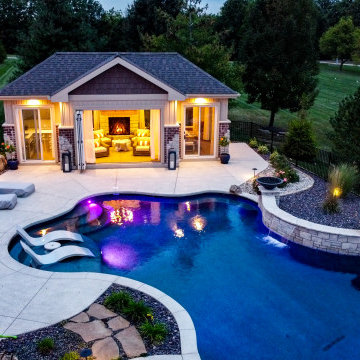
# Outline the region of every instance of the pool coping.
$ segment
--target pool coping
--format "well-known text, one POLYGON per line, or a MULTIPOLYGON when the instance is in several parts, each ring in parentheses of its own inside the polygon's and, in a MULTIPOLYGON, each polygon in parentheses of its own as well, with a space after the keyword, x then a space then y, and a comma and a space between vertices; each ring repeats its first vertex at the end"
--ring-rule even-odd
MULTIPOLYGON (((16 230, 14 226, 2 236, 0 243, 0 262, 5 263, 8 268, 17 272, 36 277, 46 277, 50 278, 55 273, 57 278, 67 279, 82 278, 101 280, 110 284, 107 288, 113 283, 134 289, 142 292, 152 297, 166 307, 173 315, 179 327, 181 347, 181 355, 154 355, 146 357, 150 360, 164 360, 168 359, 177 360, 201 360, 198 350, 196 332, 194 324, 188 312, 177 302, 165 293, 154 287, 136 280, 120 276, 93 272, 56 272, 37 269, 24 265, 12 258, 8 251, 8 247, 12 239, 16 234, 16 230)), ((65 214, 72 210, 79 202, 92 197, 106 195, 135 195, 158 197, 166 197, 179 198, 189 196, 212 194, 222 194, 235 196, 258 203, 258 196, 246 193, 242 194, 230 194, 226 191, 206 191, 194 192, 183 194, 151 194, 146 192, 130 191, 126 191, 116 192, 112 191, 89 194, 78 199, 72 199, 71 201, 62 212, 48 216, 42 216, 27 223, 21 224, 25 229, 43 222, 48 221, 65 214)), ((85 310, 91 303, 91 299, 90 303, 82 309, 85 310)), ((57 323, 57 322, 48 324, 44 327, 57 323)), ((72 314, 75 316, 78 312, 72 314)), ((140 360, 144 358, 136 358, 140 360)))

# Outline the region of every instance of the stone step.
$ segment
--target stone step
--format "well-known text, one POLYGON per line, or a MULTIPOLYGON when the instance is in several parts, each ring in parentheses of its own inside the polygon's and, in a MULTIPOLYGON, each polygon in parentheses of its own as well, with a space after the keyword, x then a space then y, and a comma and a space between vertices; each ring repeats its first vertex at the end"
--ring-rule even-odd
POLYGON ((138 331, 134 326, 131 326, 115 335, 115 338, 119 340, 127 356, 130 358, 138 357, 142 355, 147 353, 144 343, 138 331))
POLYGON ((108 337, 101 340, 96 341, 93 345, 92 348, 93 355, 96 359, 97 360, 109 360, 118 359, 119 357, 119 350, 118 346, 115 341, 112 337, 108 337))

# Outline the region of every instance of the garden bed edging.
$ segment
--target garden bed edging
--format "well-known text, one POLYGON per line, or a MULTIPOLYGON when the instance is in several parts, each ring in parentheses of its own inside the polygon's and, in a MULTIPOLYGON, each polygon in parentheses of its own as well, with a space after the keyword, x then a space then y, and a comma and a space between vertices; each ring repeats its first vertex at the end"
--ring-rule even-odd
POLYGON ((259 198, 258 204, 262 212, 262 217, 264 225, 272 231, 289 241, 308 247, 326 252, 344 255, 360 256, 360 230, 339 228, 319 224, 298 218, 282 210, 278 206, 278 200, 279 192, 275 190, 271 191, 261 189, 261 194, 259 198))

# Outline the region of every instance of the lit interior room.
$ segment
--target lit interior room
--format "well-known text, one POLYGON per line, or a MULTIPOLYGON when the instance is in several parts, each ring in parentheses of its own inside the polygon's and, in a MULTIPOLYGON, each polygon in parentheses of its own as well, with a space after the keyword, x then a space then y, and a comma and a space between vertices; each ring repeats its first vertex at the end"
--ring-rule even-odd
POLYGON ((160 161, 160 110, 104 110, 84 111, 84 129, 85 151, 85 158, 87 163, 122 163, 145 162, 160 161))

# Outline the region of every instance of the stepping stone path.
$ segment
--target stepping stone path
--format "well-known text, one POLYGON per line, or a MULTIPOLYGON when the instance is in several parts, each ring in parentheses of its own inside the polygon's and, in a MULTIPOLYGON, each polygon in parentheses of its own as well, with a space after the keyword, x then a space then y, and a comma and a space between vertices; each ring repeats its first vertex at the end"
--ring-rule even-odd
POLYGON ((97 360, 111 360, 116 359, 121 355, 117 341, 120 342, 122 347, 128 358, 134 358, 147 353, 144 343, 137 329, 133 326, 127 320, 106 308, 102 304, 93 303, 86 312, 83 312, 70 319, 63 327, 78 334, 79 334, 86 343, 96 340, 92 346, 92 351, 97 360))
POLYGON ((116 335, 115 336, 120 342, 124 350, 128 357, 132 358, 133 357, 137 357, 141 355, 146 353, 146 349, 139 333, 135 327, 133 326, 132 326, 120 332, 116 335))
POLYGON ((64 325, 64 329, 65 328, 74 332, 78 334, 82 337, 85 342, 93 341, 98 339, 102 339, 111 335, 112 331, 106 328, 104 323, 99 320, 95 320, 90 322, 84 323, 74 323, 70 322, 64 325))
POLYGON ((90 321, 90 319, 88 315, 86 314, 88 313, 83 312, 70 319, 70 321, 78 323, 82 323, 90 321))
POLYGON ((94 317, 98 319, 105 319, 117 316, 117 314, 109 310, 102 305, 100 304, 95 303, 91 305, 87 312, 88 315, 92 317, 94 317))
POLYGON ((94 356, 95 356, 96 360, 107 360, 118 359, 119 357, 119 350, 118 346, 112 337, 107 337, 107 338, 100 340, 96 341, 92 347, 92 351, 94 356))

